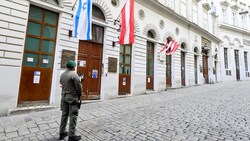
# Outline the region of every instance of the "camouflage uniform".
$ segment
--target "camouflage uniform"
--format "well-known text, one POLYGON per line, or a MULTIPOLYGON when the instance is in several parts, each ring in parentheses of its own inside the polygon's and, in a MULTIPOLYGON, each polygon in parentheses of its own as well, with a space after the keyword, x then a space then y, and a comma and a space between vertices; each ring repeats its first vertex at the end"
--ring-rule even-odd
POLYGON ((77 104, 79 101, 79 99, 78 99, 81 95, 82 90, 81 83, 79 77, 73 70, 67 69, 61 76, 60 81, 62 85, 62 91, 61 108, 62 114, 61 119, 60 130, 60 134, 62 134, 66 132, 66 127, 68 119, 68 115, 70 117, 69 130, 68 136, 75 136, 75 130, 77 122, 78 112, 79 108, 78 110, 77 104))

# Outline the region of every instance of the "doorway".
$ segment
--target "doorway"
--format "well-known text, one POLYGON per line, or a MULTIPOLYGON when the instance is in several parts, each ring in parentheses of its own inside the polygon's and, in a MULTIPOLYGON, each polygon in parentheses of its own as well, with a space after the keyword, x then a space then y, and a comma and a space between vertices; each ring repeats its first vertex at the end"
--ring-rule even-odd
POLYGON ((84 100, 96 100, 100 99, 100 90, 101 82, 102 66, 102 62, 103 46, 104 28, 93 24, 92 27, 92 41, 79 41, 78 60, 77 73, 83 75, 83 80, 82 85, 83 91, 81 99, 84 100))
POLYGON ((147 41, 147 49, 146 60, 147 58, 146 63, 146 89, 151 90, 153 90, 154 80, 154 43, 147 41))
POLYGON ((51 89, 52 77, 54 61, 56 42, 57 33, 58 21, 59 14, 42 8, 31 5, 29 13, 25 44, 23 58, 21 74, 20 86, 19 91, 18 104, 23 104, 27 103, 28 104, 36 102, 40 103, 48 103, 50 95, 51 89))
POLYGON ((197 69, 198 71, 198 66, 197 62, 198 60, 198 56, 196 55, 194 55, 194 72, 195 80, 195 84, 198 84, 198 74, 197 69))
POLYGON ((198 53, 199 55, 198 51, 199 52, 197 47, 195 47, 194 50, 194 72, 195 80, 195 84, 198 84, 198 53))
POLYGON ((171 80, 172 82, 171 76, 172 78, 171 73, 171 67, 172 55, 167 55, 166 58, 166 85, 167 87, 171 87, 172 85, 171 80))
POLYGON ((202 57, 203 63, 203 76, 205 80, 205 84, 208 84, 209 83, 208 72, 208 56, 205 54, 204 53, 202 57))
POLYGON ((131 79, 131 57, 132 47, 129 45, 121 45, 120 47, 119 64, 119 90, 118 94, 121 95, 125 95, 130 93, 131 79))
POLYGON ((238 50, 234 50, 235 59, 236 73, 236 78, 238 82, 240 79, 240 72, 239 59, 239 51, 238 50))
POLYGON ((183 86, 187 85, 185 83, 185 52, 181 51, 181 82, 182 86, 183 86))

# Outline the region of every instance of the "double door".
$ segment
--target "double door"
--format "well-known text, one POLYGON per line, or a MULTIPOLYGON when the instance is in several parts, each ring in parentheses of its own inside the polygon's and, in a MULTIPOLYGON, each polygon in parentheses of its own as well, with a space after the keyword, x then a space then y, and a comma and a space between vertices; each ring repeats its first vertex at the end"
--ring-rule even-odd
POLYGON ((99 43, 96 43, 88 41, 80 41, 79 46, 78 56, 78 60, 77 73, 82 76, 83 80, 82 83, 83 91, 81 99, 84 100, 95 100, 100 99, 100 91, 101 81, 102 61, 102 53, 103 49, 102 47, 103 45, 99 43))
POLYGON ((147 62, 146 67, 146 89, 153 90, 154 80, 154 43, 147 41, 147 52, 146 59, 147 57, 146 64, 147 62))
POLYGON ((208 84, 209 83, 208 72, 208 58, 207 54, 203 54, 202 56, 203 66, 203 76, 205 80, 205 84, 208 84))

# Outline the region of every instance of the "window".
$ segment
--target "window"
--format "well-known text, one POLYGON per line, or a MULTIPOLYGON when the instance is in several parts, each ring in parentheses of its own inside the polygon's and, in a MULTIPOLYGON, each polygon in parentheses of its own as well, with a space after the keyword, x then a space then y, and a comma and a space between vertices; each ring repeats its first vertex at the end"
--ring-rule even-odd
POLYGON ((226 48, 224 48, 224 58, 225 68, 228 69, 228 49, 226 48))
POLYGON ((222 10, 222 22, 227 23, 227 11, 224 7, 222 10))
POLYGON ((131 46, 127 45, 122 45, 120 46, 119 65, 119 74, 131 74, 131 46))
POLYGON ((24 54, 23 65, 29 67, 51 68, 52 68, 53 64, 56 41, 56 37, 58 20, 58 13, 57 13, 34 6, 30 7, 29 15, 25 45, 24 54))
POLYGON ((92 14, 94 19, 96 19, 100 20, 105 21, 105 17, 103 13, 100 8, 94 5, 93 6, 92 14))
POLYGON ((233 19, 233 24, 234 26, 238 26, 237 13, 235 12, 232 13, 233 19))
POLYGON ((197 24, 198 24, 198 5, 195 1, 193 4, 193 22, 197 24))
POLYGON ((212 32, 215 36, 216 34, 216 19, 214 18, 212 18, 212 31, 214 32, 212 32))
POLYGON ((208 19, 208 13, 204 8, 203 13, 203 28, 207 30, 209 30, 208 19))
POLYGON ((104 36, 103 38, 104 32, 104 28, 100 26, 98 26, 94 24, 92 24, 92 41, 95 42, 103 44, 101 43, 103 43, 103 40, 104 36))
POLYGON ((174 0, 166 0, 167 3, 166 4, 168 7, 174 10, 174 0))
POLYGON ((247 26, 246 15, 241 15, 242 21, 242 28, 247 29, 247 26))
POLYGON ((187 11, 186 4, 186 0, 181 0, 181 2, 180 9, 181 7, 180 12, 181 10, 180 14, 184 17, 187 17, 187 11))
POLYGON ((245 71, 248 71, 248 56, 247 58, 248 53, 246 52, 244 52, 244 57, 245 67, 245 71))

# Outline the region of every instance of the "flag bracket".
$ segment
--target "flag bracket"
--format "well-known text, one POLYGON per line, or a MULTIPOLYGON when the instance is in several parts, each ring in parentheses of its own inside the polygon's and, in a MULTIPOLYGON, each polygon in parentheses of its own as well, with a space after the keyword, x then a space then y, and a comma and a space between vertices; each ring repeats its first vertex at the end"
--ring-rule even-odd
POLYGON ((120 20, 116 19, 114 21, 114 25, 118 25, 119 27, 117 30, 117 32, 120 32, 121 28, 121 24, 120 20))

